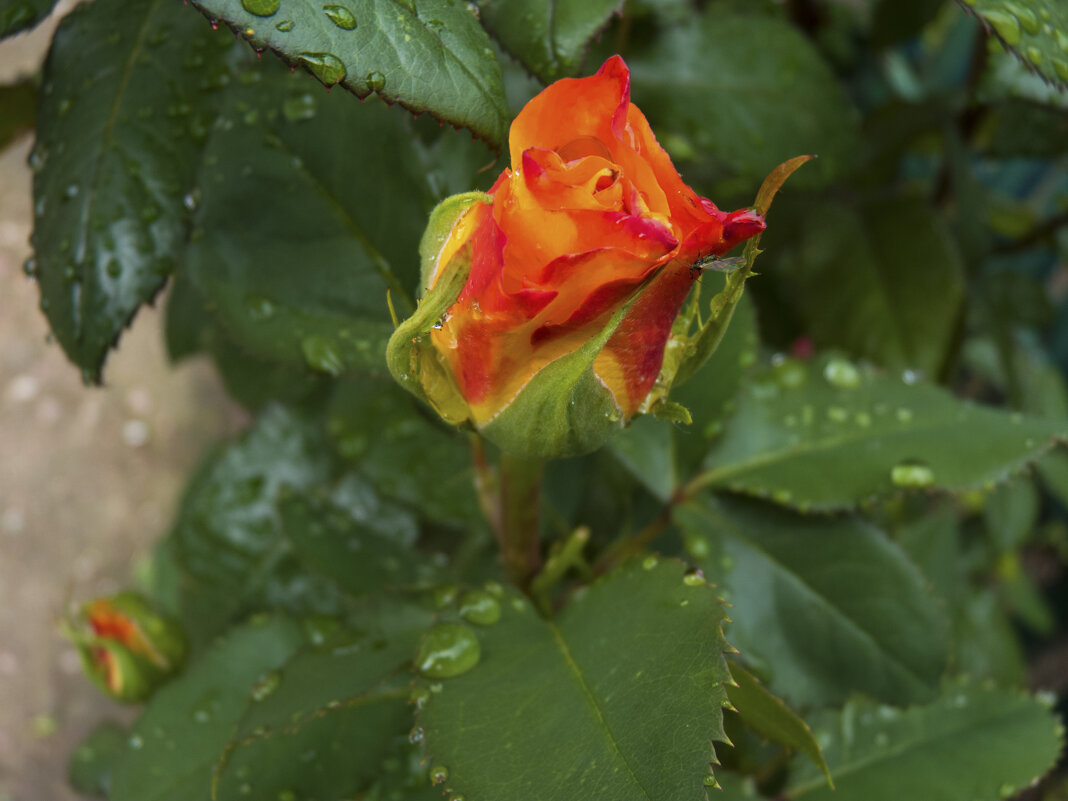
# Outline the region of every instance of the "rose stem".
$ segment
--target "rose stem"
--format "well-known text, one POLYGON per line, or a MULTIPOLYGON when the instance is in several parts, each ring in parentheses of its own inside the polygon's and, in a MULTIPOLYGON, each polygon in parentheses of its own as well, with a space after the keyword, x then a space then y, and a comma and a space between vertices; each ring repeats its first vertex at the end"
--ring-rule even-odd
POLYGON ((527 459, 502 453, 500 467, 501 472, 500 495, 500 526, 497 532, 504 566, 512 582, 526 593, 533 576, 538 572, 541 563, 539 522, 540 518, 541 483, 544 464, 541 460, 527 459))

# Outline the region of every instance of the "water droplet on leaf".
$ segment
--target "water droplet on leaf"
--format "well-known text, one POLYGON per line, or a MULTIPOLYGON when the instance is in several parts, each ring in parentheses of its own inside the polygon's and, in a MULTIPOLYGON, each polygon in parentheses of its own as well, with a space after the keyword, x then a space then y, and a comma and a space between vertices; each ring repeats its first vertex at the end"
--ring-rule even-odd
POLYGON ((895 465, 891 470, 891 481, 896 486, 904 488, 922 488, 934 485, 935 477, 933 470, 925 463, 915 460, 908 460, 895 465))
POLYGON ((429 678, 448 678, 460 675, 476 666, 480 658, 480 646, 474 631, 465 625, 456 623, 438 623, 426 631, 421 638, 415 661, 415 668, 423 675, 429 678))
POLYGON ((280 5, 280 0, 241 0, 242 7, 248 12, 254 15, 264 17, 268 17, 276 13, 280 5))
POLYGON ((347 71, 342 61, 335 55, 325 52, 303 52, 298 55, 300 60, 320 81, 329 86, 339 83, 346 77, 347 71))
POLYGON ((339 28, 346 30, 353 30, 358 26, 354 15, 349 9, 342 5, 335 4, 323 5, 323 10, 327 17, 339 28))
POLYGON ((366 81, 369 89, 376 92, 380 91, 384 88, 386 81, 384 74, 378 71, 372 71, 366 77, 366 81))
POLYGON ((277 689, 281 682, 281 674, 277 671, 270 671, 262 676, 253 686, 250 694, 253 701, 262 701, 270 695, 277 689))
POLYGON ((483 626, 491 625, 500 619, 501 611, 498 601, 490 594, 481 590, 471 590, 463 595, 460 600, 460 616, 467 622, 483 626))
POLYGON ((856 389, 860 383, 860 373, 852 362, 845 359, 836 357, 829 360, 824 369, 824 378, 833 386, 840 389, 856 389))

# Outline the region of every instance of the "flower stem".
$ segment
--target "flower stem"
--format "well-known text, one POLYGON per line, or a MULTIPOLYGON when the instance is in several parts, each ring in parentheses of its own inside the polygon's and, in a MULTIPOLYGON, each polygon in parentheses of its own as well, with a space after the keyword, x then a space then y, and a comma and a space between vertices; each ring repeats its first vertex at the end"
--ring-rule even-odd
POLYGON ((525 592, 529 589, 530 581, 540 568, 541 560, 539 522, 540 518, 541 484, 544 463, 538 460, 524 459, 503 453, 501 457, 500 470, 500 525, 497 531, 504 567, 512 582, 525 592))

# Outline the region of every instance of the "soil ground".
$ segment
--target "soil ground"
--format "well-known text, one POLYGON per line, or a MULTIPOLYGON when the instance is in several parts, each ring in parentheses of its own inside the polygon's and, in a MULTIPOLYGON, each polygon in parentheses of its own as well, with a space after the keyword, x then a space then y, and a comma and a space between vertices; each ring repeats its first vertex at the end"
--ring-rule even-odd
MULTIPOLYGON (((160 332, 162 316, 156 308, 142 311, 107 364, 104 388, 86 388, 57 345, 46 342, 48 326, 38 307, 38 289, 23 273, 32 221, 31 176, 26 161, 33 136, 24 136, 0 153, 0 801, 68 801, 77 797, 66 785, 66 761, 73 747, 100 719, 127 719, 131 713, 98 693, 81 674, 76 653, 56 630, 67 605, 128 586, 132 572, 167 528, 184 481, 208 444, 239 426, 242 416, 226 397, 209 364, 199 359, 173 368, 167 361, 160 332)), ((49 42, 52 25, 46 22, 42 28, 0 44, 0 84, 37 69, 49 42)))

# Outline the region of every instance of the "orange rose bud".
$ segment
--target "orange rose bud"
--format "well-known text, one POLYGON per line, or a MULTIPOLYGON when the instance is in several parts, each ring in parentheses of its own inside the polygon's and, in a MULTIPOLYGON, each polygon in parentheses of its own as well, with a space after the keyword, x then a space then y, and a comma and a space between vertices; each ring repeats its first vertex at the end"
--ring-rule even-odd
POLYGON ((135 702, 144 700, 184 664, 188 648, 184 632, 177 622, 158 613, 147 600, 136 594, 125 592, 111 598, 101 598, 88 602, 81 608, 79 619, 70 623, 67 633, 78 649, 86 674, 105 692, 120 701, 135 702))
POLYGON ((703 264, 765 229, 763 216, 749 209, 726 213, 688 188, 637 108, 629 102, 629 72, 621 57, 614 56, 591 78, 558 80, 530 101, 512 124, 509 140, 511 168, 504 170, 488 195, 475 194, 448 199, 435 213, 421 247, 425 296, 414 316, 399 327, 390 343, 389 360, 394 377, 455 424, 467 421, 505 450, 538 458, 574 455, 598 448, 614 430, 642 411, 660 375, 673 326, 703 264))

